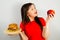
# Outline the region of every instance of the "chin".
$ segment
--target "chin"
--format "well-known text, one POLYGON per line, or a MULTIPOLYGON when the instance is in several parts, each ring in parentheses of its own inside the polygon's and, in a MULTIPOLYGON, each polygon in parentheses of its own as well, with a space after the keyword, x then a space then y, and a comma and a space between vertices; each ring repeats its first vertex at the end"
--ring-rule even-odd
POLYGON ((36 15, 35 17, 37 17, 36 15))

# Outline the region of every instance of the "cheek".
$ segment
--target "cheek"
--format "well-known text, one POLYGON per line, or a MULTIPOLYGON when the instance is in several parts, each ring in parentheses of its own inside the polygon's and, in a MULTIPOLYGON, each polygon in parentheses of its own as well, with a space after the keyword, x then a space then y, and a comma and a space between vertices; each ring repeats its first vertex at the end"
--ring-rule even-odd
POLYGON ((30 11, 30 15, 34 15, 34 11, 30 11))
POLYGON ((29 15, 34 17, 37 16, 37 12, 31 11, 30 10, 29 15))

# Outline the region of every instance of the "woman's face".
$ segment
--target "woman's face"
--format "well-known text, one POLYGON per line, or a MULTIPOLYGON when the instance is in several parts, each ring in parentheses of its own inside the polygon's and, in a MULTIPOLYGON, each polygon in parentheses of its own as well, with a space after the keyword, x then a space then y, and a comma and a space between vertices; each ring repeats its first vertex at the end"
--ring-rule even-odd
POLYGON ((37 11, 34 5, 31 5, 29 8, 29 9, 27 13, 28 18, 29 17, 33 17, 37 16, 37 11))

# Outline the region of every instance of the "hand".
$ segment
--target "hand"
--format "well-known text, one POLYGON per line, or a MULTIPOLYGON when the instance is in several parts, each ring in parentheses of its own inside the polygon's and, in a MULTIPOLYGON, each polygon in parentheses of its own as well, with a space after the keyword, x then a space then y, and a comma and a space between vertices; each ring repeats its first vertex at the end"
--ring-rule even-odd
POLYGON ((54 18, 54 14, 50 14, 48 15, 47 16, 46 20, 47 22, 54 18))
POLYGON ((22 32, 22 29, 20 27, 19 34, 22 32))

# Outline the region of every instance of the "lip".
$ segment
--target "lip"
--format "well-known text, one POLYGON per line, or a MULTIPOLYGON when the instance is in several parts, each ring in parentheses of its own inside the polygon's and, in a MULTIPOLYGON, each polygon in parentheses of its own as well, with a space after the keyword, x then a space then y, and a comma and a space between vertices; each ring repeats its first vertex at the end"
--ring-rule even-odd
POLYGON ((34 13, 37 14, 37 12, 34 13))

